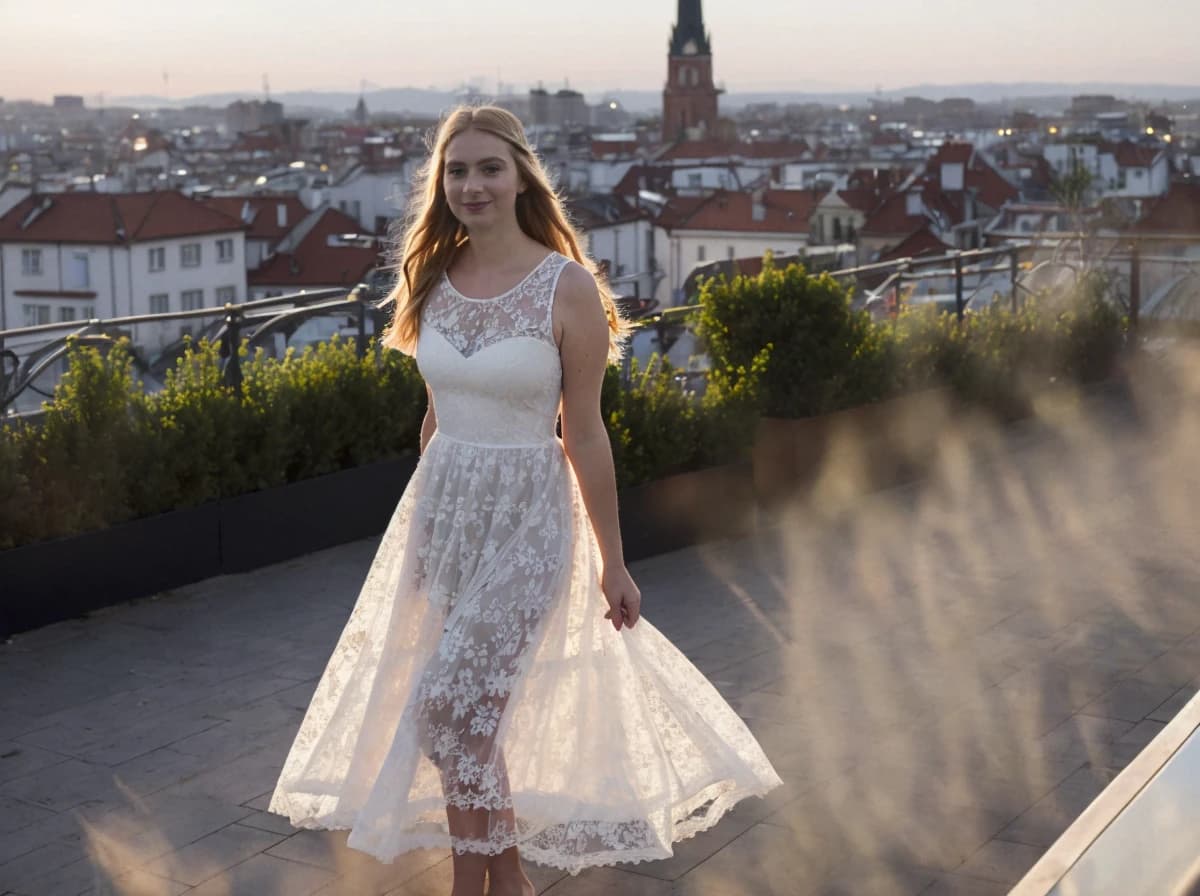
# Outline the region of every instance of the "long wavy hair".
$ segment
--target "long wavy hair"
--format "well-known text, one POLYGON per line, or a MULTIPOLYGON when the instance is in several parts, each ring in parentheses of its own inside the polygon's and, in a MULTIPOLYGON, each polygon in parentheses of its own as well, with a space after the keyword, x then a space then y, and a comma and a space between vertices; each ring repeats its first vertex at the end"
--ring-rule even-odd
POLYGON ((611 289, 594 262, 582 251, 578 234, 565 213, 562 200, 551 185, 539 159, 527 141, 520 119, 505 109, 492 106, 459 106, 452 110, 442 122, 431 145, 429 157, 417 174, 404 224, 394 244, 393 269, 397 270, 397 282, 385 301, 394 305, 393 318, 381 337, 384 345, 410 353, 415 352, 422 308, 442 273, 448 269, 458 248, 468 237, 467 230, 450 211, 443 182, 447 146, 454 137, 472 128, 502 139, 508 146, 526 189, 516 196, 516 218, 522 231, 537 242, 578 262, 595 276, 609 325, 611 362, 620 358, 628 326, 618 312, 611 289))

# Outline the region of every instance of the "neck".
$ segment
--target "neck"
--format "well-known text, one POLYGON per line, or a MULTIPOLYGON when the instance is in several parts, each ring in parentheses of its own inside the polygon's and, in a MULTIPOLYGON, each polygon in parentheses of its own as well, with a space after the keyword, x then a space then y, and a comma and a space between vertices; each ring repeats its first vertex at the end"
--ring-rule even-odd
POLYGON ((515 225, 510 228, 470 232, 469 237, 462 250, 468 257, 472 265, 484 268, 504 268, 511 265, 515 259, 522 258, 530 239, 515 225))

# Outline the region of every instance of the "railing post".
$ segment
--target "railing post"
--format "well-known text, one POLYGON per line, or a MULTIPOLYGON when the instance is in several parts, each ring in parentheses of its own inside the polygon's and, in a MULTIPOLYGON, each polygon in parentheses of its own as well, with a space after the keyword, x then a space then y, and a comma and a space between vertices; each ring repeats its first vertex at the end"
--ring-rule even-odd
POLYGON ((363 300, 363 293, 366 289, 365 284, 359 284, 350 294, 349 298, 354 302, 357 318, 357 355, 360 359, 365 356, 367 343, 366 330, 366 304, 363 300))
POLYGON ((1014 314, 1018 311, 1018 282, 1019 268, 1017 247, 1013 246, 1009 252, 1010 278, 1011 302, 1011 309, 1014 314))
POLYGON ((962 320, 964 316, 964 295, 963 272, 963 262, 961 253, 957 253, 954 258, 955 281, 956 313, 958 320, 962 320))
POLYGON ((240 393, 242 388, 243 376, 240 366, 240 311, 230 304, 226 304, 225 329, 220 350, 220 356, 226 359, 224 370, 224 382, 240 393))
POLYGON ((1138 327, 1140 312, 1141 275, 1140 250, 1140 244, 1135 238, 1131 244, 1130 265, 1130 330, 1135 332, 1138 327))

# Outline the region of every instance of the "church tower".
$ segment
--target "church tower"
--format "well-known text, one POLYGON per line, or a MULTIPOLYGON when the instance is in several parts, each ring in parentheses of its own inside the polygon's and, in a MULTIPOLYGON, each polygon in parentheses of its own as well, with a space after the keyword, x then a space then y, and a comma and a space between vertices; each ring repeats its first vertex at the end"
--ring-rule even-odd
POLYGON ((662 138, 665 143, 682 138, 696 138, 715 134, 718 114, 718 91, 713 81, 710 39, 704 28, 700 0, 678 0, 677 20, 672 32, 668 56, 668 76, 663 95, 662 138))

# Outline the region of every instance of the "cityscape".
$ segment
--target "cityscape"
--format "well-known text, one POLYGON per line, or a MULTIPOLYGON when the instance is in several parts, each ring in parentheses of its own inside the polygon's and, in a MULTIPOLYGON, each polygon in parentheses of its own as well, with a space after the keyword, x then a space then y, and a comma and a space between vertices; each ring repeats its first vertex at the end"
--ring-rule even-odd
MULTIPOLYGON (((369 283, 380 296, 388 283, 389 240, 402 220, 413 175, 423 161, 436 104, 495 102, 520 116, 596 259, 618 294, 659 310, 693 300, 697 271, 775 256, 830 259, 843 267, 1013 243, 1087 221, 1114 233, 1133 228, 1193 232, 1200 201, 1200 93, 1155 101, 1111 94, 1039 95, 1022 99, 862 95, 854 103, 742 99, 724 92, 721 63, 699 4, 687 2, 670 28, 663 88, 655 108, 646 93, 590 97, 568 87, 517 90, 497 80, 496 93, 465 85, 456 93, 418 92, 420 112, 374 111, 366 89, 352 108, 291 107, 273 98, 265 75, 261 97, 212 106, 171 104, 136 108, 97 104, 102 98, 60 94, 49 104, 9 99, 0 106, 0 151, 6 163, 0 194, 0 330, 207 308, 254 299, 369 283), (1066 210, 1059 182, 1081 168, 1087 172, 1087 186, 1066 210)), ((196 328, 190 321, 136 326, 129 334, 148 355, 160 352, 196 328)), ((13 334, 5 346, 19 354, 46 337, 13 334)))
MULTIPOLYGON (((576 896, 1200 896, 1200 553, 1195 549, 1200 484, 1200 80, 1191 45, 1200 14, 1188 6, 1160 16, 1102 0, 1076 7, 856 4, 851 8, 729 5, 615 0, 600 18, 447 1, 436 9, 337 10, 306 0, 270 6, 225 0, 199 11, 98 0, 84 8, 25 8, 11 84, 0 79, 0 686, 0 896, 439 896, 463 892, 451 810, 502 818, 528 863, 523 893, 576 896), (489 338, 465 350, 422 318, 421 361, 380 341, 411 197, 442 116, 459 105, 499 105, 517 115, 630 332, 627 352, 593 350, 598 438, 579 436, 561 386, 581 371, 556 337, 555 292, 567 260, 550 253, 514 287, 488 299, 444 276, 446 319, 477 316, 489 338), (611 573, 591 507, 599 479, 616 487, 608 527, 662 642, 635 641, 599 606, 550 607, 552 586, 590 600, 611 573), (519 724, 495 775, 464 752, 475 781, 504 780, 497 803, 450 795, 436 765, 456 719, 485 704, 470 731, 497 745, 519 724), (280 811, 287 755, 306 740, 382 799, 372 850, 348 845, 365 817, 314 762, 296 786, 311 808, 280 811), (767 789, 721 780, 722 727, 744 726, 779 778, 767 789), (421 693, 459 688, 418 750, 405 690, 410 675, 421 693), (391 750, 406 741, 433 797, 405 800, 391 750), (582 794, 618 735, 647 747, 582 794), (518 659, 471 691, 469 666, 495 648, 518 659), (465 663, 433 684, 418 664, 459 651, 465 663), (40 78, 41 32, 71 64, 40 78), (627 822, 634 776, 655 826, 627 822), (355 697, 322 720, 325 681, 355 697), (574 566, 561 576, 553 544, 569 529, 574 566), (533 629, 479 639, 469 613, 504 634, 511 618, 533 629), (570 452, 570 435, 599 453, 590 475, 570 452), (533 290, 550 313, 505 314, 533 290), (388 825, 414 820, 416 838, 388 840, 388 825), (331 725, 318 739, 296 734, 310 717, 331 725), (529 710, 529 679, 555 698, 529 710), (695 754, 666 735, 696 729, 695 754), (560 840, 588 860, 554 862, 560 840), (497 542, 471 540, 504 517, 497 542)), ((495 884, 511 846, 486 863, 487 893, 513 892, 495 884)), ((455 162, 487 171, 496 150, 455 162)))

